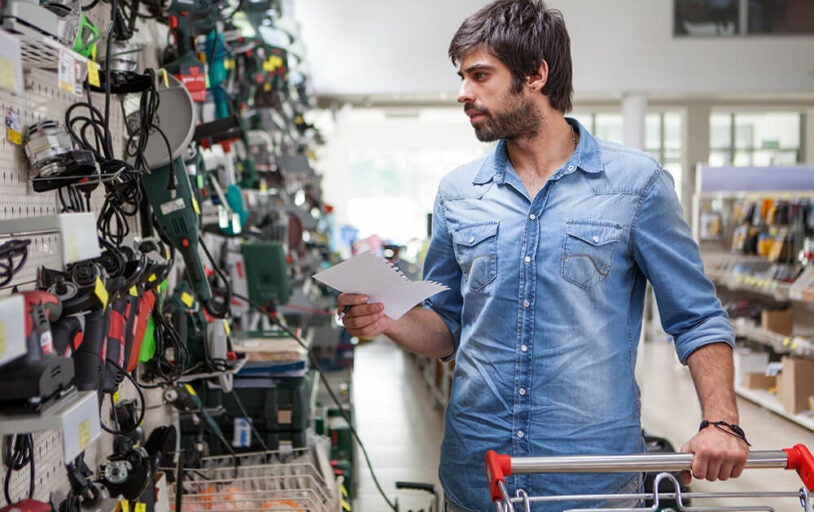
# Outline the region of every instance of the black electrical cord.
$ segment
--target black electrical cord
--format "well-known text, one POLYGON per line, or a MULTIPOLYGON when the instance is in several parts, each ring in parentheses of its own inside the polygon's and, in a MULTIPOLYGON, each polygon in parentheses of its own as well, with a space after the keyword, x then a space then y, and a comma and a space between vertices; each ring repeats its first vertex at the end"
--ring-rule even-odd
POLYGON ((270 318, 272 322, 278 326, 296 341, 307 353, 312 367, 318 372, 321 381, 333 401, 337 406, 340 414, 347 423, 352 435, 359 445, 364 457, 367 466, 370 472, 378 491, 392 511, 398 512, 398 508, 396 504, 392 503, 383 490, 374 471, 367 451, 352 422, 326 378, 322 369, 305 341, 281 321, 280 319, 258 303, 246 296, 233 292, 233 296, 245 301, 253 306, 259 311, 265 314, 270 318))
POLYGON ((257 430, 246 411, 236 391, 233 389, 229 394, 233 399, 236 404, 243 415, 243 417, 247 419, 252 433, 254 434, 262 448, 266 452, 270 451, 259 432, 257 430))
POLYGON ((140 383, 141 388, 150 389, 162 387, 169 384, 173 384, 184 375, 189 361, 188 349, 170 320, 156 309, 152 314, 155 327, 155 354, 148 367, 158 378, 159 382, 155 384, 148 384, 140 383), (167 348, 172 348, 174 361, 169 361, 166 357, 167 348))
POLYGON ((202 239, 199 242, 219 278, 224 285, 225 289, 223 296, 223 300, 220 305, 216 305, 213 298, 204 303, 204 307, 209 314, 216 318, 227 318, 231 306, 232 290, 229 281, 218 265, 215 261, 211 253, 202 239))
POLYGON ((28 247, 31 243, 31 239, 22 239, 20 240, 10 240, 0 245, 0 287, 6 286, 21 269, 27 260, 28 252, 28 247), (16 263, 13 261, 17 259, 16 263))
MULTIPOLYGON (((140 412, 139 419, 131 426, 123 430, 115 430, 105 425, 101 418, 101 400, 100 403, 100 426, 104 431, 114 435, 126 435, 136 430, 142 423, 145 417, 146 412, 144 395, 142 388, 136 380, 123 368, 115 362, 107 358, 105 362, 116 368, 126 378, 133 384, 139 397, 140 407, 140 412)), ((115 408, 115 404, 113 404, 114 410, 115 408)), ((111 395, 111 402, 112 400, 112 393, 111 395)))
POLYGON ((11 504, 16 502, 10 497, 10 484, 11 476, 13 472, 22 470, 27 464, 29 467, 29 489, 28 498, 32 500, 35 490, 35 468, 33 452, 33 438, 32 434, 12 434, 3 437, 3 462, 7 469, 4 481, 4 495, 7 503, 11 504))

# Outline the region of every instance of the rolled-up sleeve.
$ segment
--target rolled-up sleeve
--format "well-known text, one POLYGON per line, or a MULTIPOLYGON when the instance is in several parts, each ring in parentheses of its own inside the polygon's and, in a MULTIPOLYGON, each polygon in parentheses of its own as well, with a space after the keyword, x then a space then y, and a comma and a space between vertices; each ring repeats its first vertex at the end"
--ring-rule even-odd
POLYGON ((442 193, 438 192, 434 203, 432 224, 432 234, 424 265, 424 279, 437 282, 445 285, 450 289, 433 296, 425 301, 424 307, 431 309, 440 316, 447 326, 453 338, 456 352, 460 342, 461 328, 461 310, 463 301, 460 290, 462 276, 460 268, 456 262, 452 240, 447 228, 444 212, 442 193))
POLYGON ((678 357, 683 364, 693 351, 707 344, 722 342, 734 347, 734 333, 730 322, 716 294, 714 285, 705 275, 698 246, 691 236, 690 228, 684 218, 671 176, 664 169, 657 169, 642 197, 634 224, 631 239, 633 254, 637 264, 652 285, 664 330, 674 338, 678 357))

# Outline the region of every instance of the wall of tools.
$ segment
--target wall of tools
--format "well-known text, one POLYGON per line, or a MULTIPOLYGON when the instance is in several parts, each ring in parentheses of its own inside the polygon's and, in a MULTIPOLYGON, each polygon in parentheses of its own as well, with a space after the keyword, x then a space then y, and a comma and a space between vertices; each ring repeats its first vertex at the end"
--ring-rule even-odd
MULTIPOLYGON (((242 500, 238 510, 270 510, 283 504, 305 510, 338 510, 340 495, 325 456, 312 453, 316 446, 334 450, 313 428, 317 361, 344 368, 348 363, 331 359, 341 337, 331 314, 331 293, 312 284, 309 277, 331 260, 329 208, 322 201, 320 177, 313 169, 313 148, 322 142, 320 133, 307 119, 315 102, 308 88, 308 72, 296 24, 279 0, 111 0, 69 1, 5 0, 0 35, 0 107, 7 127, 0 145, 0 433, 3 437, 0 467, 4 485, 0 509, 14 503, 18 510, 182 510, 196 510, 195 501, 242 500), (305 461, 322 478, 310 494, 288 482, 248 477, 253 495, 236 486, 196 485, 194 477, 179 485, 179 468, 215 468, 222 455, 234 466, 245 453, 259 451, 289 454, 273 462, 305 461)), ((270 455, 252 461, 269 464, 270 455)))

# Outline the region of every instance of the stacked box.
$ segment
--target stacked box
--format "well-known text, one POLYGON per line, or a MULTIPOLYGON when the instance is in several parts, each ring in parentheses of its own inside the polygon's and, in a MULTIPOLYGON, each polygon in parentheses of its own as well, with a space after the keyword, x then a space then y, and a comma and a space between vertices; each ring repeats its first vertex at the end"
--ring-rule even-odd
MULTIPOLYGON (((219 388, 198 384, 196 390, 202 402, 223 432, 224 436, 236 451, 257 451, 263 448, 249 425, 248 419, 270 450, 305 447, 306 433, 311 418, 310 399, 314 376, 312 372, 308 372, 305 377, 243 378, 238 374, 234 379, 233 393, 225 393, 219 388), (244 416, 233 394, 239 399, 248 418, 244 416)), ((229 453, 215 435, 205 431, 204 435, 212 454, 229 453)), ((182 437, 200 435, 200 429, 191 422, 191 417, 182 418, 182 437)))

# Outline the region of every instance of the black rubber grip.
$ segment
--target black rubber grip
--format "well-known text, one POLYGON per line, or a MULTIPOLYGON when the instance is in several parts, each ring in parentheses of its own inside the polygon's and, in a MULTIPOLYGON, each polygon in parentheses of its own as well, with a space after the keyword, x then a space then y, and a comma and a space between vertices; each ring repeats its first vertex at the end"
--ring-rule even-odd
POLYGON ((409 489, 422 490, 434 494, 436 493, 434 484, 418 482, 411 482, 397 481, 394 486, 398 489, 409 489))

